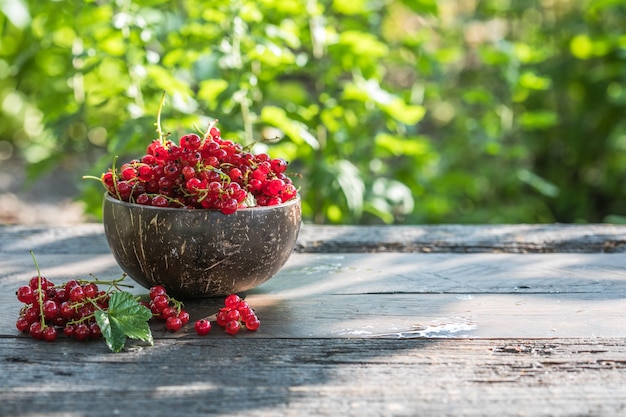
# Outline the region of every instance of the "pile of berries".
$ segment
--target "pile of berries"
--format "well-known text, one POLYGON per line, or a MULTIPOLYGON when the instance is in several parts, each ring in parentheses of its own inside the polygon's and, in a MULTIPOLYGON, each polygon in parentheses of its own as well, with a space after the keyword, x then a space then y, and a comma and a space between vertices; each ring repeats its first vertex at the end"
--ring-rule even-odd
MULTIPOLYGON (((216 316, 216 321, 219 326, 224 328, 227 333, 231 335, 236 335, 240 330, 245 329, 252 331, 258 330, 260 326, 260 321, 250 306, 236 294, 231 294, 224 300, 224 306, 218 312, 216 316)), ((211 322, 206 319, 201 319, 196 321, 194 327, 197 334, 202 336, 208 334, 211 329, 211 322)))
POLYGON ((136 159, 122 165, 119 170, 114 167, 103 173, 99 179, 110 194, 119 200, 144 205, 193 209, 216 209, 227 215, 233 213, 239 208, 245 207, 277 205, 297 197, 297 190, 291 180, 285 173, 288 163, 282 158, 272 158, 266 153, 254 154, 246 150, 239 144, 222 139, 220 130, 212 122, 203 136, 193 133, 182 136, 177 144, 159 132, 159 138, 152 141, 147 148, 146 153, 141 159, 136 159))
MULTIPOLYGON (((106 283, 112 285, 108 291, 100 290, 96 281, 70 280, 60 285, 56 285, 48 279, 40 275, 32 277, 27 285, 20 286, 16 292, 17 299, 24 304, 15 325, 19 331, 27 333, 35 339, 50 341, 56 340, 60 329, 67 336, 79 340, 98 339, 103 336, 94 315, 96 309, 107 310, 111 291, 120 291, 119 286, 124 277, 106 283)), ((166 289, 160 285, 155 285, 149 289, 149 301, 142 302, 152 313, 152 318, 165 321, 165 329, 177 333, 190 319, 189 313, 183 309, 183 304, 167 294, 166 289)), ((223 327, 228 334, 235 335, 242 329, 256 331, 260 325, 260 321, 249 305, 236 294, 232 294, 225 298, 224 306, 217 314, 217 324, 223 327)), ((211 329, 211 322, 205 318, 195 321, 194 328, 198 335, 207 335, 211 329)))
POLYGON ((218 311, 216 319, 218 325, 224 328, 227 333, 231 335, 235 335, 242 329, 246 329, 252 331, 256 331, 260 326, 260 322, 254 311, 250 307, 247 302, 243 300, 236 294, 232 294, 225 298, 224 304, 225 306, 218 311))
POLYGON ((183 304, 179 301, 173 298, 168 295, 165 288, 161 285, 156 285, 150 288, 149 293, 150 301, 144 305, 151 310, 153 318, 165 321, 165 328, 172 332, 176 332, 189 322, 190 317, 187 311, 183 310, 183 304))
POLYGON ((102 338, 102 334, 93 314, 97 308, 105 310, 108 308, 109 292, 101 291, 96 283, 76 280, 70 280, 61 285, 57 286, 51 281, 41 276, 35 276, 30 279, 29 283, 18 288, 16 294, 19 301, 24 303, 16 323, 17 329, 23 332, 27 332, 34 338, 49 341, 55 341, 60 328, 66 336, 81 340, 102 338))

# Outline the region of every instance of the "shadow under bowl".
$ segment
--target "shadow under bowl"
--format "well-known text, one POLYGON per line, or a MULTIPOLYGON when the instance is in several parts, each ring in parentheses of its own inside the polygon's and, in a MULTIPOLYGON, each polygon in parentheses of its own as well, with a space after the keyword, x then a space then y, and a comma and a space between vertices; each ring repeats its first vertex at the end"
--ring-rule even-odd
POLYGON ((123 202, 105 193, 103 205, 103 223, 107 240, 114 257, 122 270, 138 283, 147 288, 159 284, 164 285, 170 295, 182 299, 201 298, 242 292, 258 286, 273 277, 284 265, 295 247, 301 224, 301 205, 299 196, 278 206, 243 208, 229 215, 213 210, 152 207, 123 202))

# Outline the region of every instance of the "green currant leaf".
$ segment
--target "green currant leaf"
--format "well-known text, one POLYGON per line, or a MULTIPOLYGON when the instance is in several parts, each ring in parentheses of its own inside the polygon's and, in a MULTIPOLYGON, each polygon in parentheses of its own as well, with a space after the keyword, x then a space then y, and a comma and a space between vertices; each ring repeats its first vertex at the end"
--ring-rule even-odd
POLYGON ((102 310, 96 310, 94 314, 97 322, 101 330, 101 332, 106 343, 110 350, 114 352, 118 352, 124 347, 126 336, 120 331, 118 327, 112 327, 107 312, 102 310))
POLYGON ((146 307, 138 303, 132 294, 124 291, 112 293, 109 300, 109 307, 107 311, 99 310, 95 311, 95 317, 105 340, 110 350, 114 352, 119 352, 124 346, 127 337, 138 340, 144 341, 152 345, 153 339, 148 322, 152 316, 151 311, 146 307))

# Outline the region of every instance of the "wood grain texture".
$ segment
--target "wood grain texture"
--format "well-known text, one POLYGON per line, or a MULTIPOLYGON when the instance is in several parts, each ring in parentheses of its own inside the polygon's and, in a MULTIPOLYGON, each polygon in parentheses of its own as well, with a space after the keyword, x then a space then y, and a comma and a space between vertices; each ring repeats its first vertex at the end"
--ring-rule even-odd
MULTIPOLYGON (((272 279, 245 295, 263 319, 263 333, 268 337, 395 337, 626 337, 624 318, 626 311, 626 257, 620 254, 457 254, 376 253, 372 254, 293 254, 283 269, 272 279), (307 326, 300 325, 306 319, 307 326)), ((90 273, 104 279, 118 278, 122 273, 111 255, 39 255, 38 260, 44 274, 54 282, 63 282, 71 278, 88 278, 90 273)), ((21 304, 14 298, 15 290, 35 273, 30 255, 0 255, 0 335, 15 334, 14 323, 21 304)), ((187 301, 187 308, 198 318, 216 312, 215 300, 187 301)), ((138 294, 145 293, 146 289, 136 286, 132 291, 138 294)))
POLYGON ((253 339, 249 338, 158 341, 153 348, 134 347, 120 354, 108 354, 100 343, 57 342, 54 348, 44 343, 34 344, 26 339, 2 339, 0 346, 0 365, 3 371, 0 393, 1 416, 53 415, 58 416, 98 416, 127 415, 152 417, 182 415, 187 417, 213 415, 246 416, 407 416, 426 415, 449 416, 622 416, 626 411, 626 347, 622 340, 571 339, 527 340, 505 339, 483 340, 403 340, 253 339))
MULTIPOLYGON (((544 225, 437 225, 413 226, 328 226, 303 224, 296 247, 297 252, 308 253, 416 252, 471 253, 481 252, 530 253, 622 253, 626 251, 626 225, 597 224, 587 225, 548 224, 544 225)), ((109 253, 102 224, 83 224, 72 226, 0 226, 0 253, 21 253, 30 250, 40 253, 62 254, 109 253)))
MULTIPOLYGON (((446 226, 403 228, 303 227, 297 251, 275 277, 244 295, 262 320, 261 329, 231 337, 216 327, 207 337, 196 336, 189 324, 179 333, 165 332, 161 321, 151 324, 156 343, 152 348, 132 341, 121 354, 110 353, 102 341, 78 342, 61 338, 50 345, 17 333, 14 326, 20 306, 14 291, 36 273, 28 250, 34 249, 43 273, 57 283, 94 274, 101 278, 118 278, 122 272, 109 252, 100 224, 65 228, 0 226, 0 416, 30 417, 44 414, 57 417, 129 415, 136 416, 360 416, 626 416, 626 260, 622 243, 626 228, 607 225, 577 226, 446 226)), ((206 299, 186 302, 193 320, 216 312, 223 299, 206 299)), ((131 292, 143 294, 148 290, 134 287, 131 292)))

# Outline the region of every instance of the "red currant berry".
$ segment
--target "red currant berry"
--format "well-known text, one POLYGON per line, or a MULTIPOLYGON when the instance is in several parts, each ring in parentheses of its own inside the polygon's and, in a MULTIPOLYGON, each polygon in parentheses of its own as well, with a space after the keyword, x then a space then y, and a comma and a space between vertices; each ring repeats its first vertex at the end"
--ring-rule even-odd
POLYGON ((115 180, 111 171, 108 172, 104 173, 101 176, 101 181, 108 189, 112 190, 114 186, 114 182, 115 180))
POLYGON ((232 168, 228 173, 228 174, 232 181, 238 181, 242 176, 242 171, 238 168, 232 168))
POLYGON ((43 290, 47 290, 55 285, 44 277, 35 276, 30 279, 29 284, 32 290, 38 290, 40 285, 43 290))
POLYGON ((171 317, 177 317, 178 313, 175 307, 171 306, 166 306, 161 312, 161 318, 165 320, 166 320, 171 317))
POLYGON ((133 179, 137 177, 137 172, 135 168, 129 167, 127 167, 122 170, 121 175, 122 179, 127 181, 133 179))
POLYGON ((279 179, 274 179, 266 183, 266 190, 265 190, 268 195, 275 196, 279 195, 284 189, 285 187, 285 183, 283 180, 279 179))
POLYGON ((51 326, 47 326, 42 332, 42 337, 45 341, 50 342, 52 342, 56 340, 57 336, 57 332, 56 328, 51 326))
POLYGON ((196 151, 194 152, 190 152, 186 157, 186 161, 190 166, 194 166, 198 164, 202 159, 202 155, 201 152, 196 151))
POLYGON ((83 286, 83 290, 85 298, 95 298, 97 295, 99 290, 96 284, 94 283, 89 283, 83 286))
POLYGON ((24 285, 19 287, 16 293, 17 299, 21 302, 27 304, 29 304, 33 302, 35 297, 34 296, 34 292, 32 288, 28 285, 24 285))
POLYGON ((296 197, 297 191, 296 187, 292 184, 286 184, 285 188, 280 195, 284 202, 292 199, 296 197))
POLYGON ((43 326, 41 322, 37 321, 35 321, 30 325, 29 330, 30 335, 35 339, 39 339, 37 340, 43 339, 43 326))
POLYGON ((169 299, 167 295, 162 294, 160 295, 156 295, 154 299, 152 299, 152 303, 156 310, 162 312, 165 308, 169 306, 169 299))
POLYGON ((207 335, 210 331, 211 329, 211 325, 210 321, 204 319, 200 319, 195 322, 194 328, 197 334, 201 336, 207 335))
POLYGON ((260 153, 256 155, 256 160, 259 162, 265 162, 270 161, 270 156, 266 153, 260 153))
POLYGON ((253 310, 246 304, 246 306, 244 307, 238 307, 238 310, 240 314, 241 318, 241 320, 246 321, 248 317, 255 314, 253 310))
POLYGON ((92 322, 89 326, 89 332, 90 330, 89 338, 92 339, 98 339, 103 336, 100 328, 98 324, 96 322, 92 322))
POLYGON ((220 129, 214 126, 209 131, 210 136, 215 140, 219 139, 221 138, 221 134, 220 129))
POLYGON ((234 309, 230 309, 226 315, 227 322, 228 321, 239 321, 241 317, 241 316, 238 310, 234 309))
POLYGON ((240 322, 238 321, 233 320, 226 323, 225 330, 226 332, 231 335, 235 335, 240 331, 241 327, 240 322))
POLYGON ((179 141, 181 147, 187 149, 194 150, 199 148, 201 144, 202 140, 202 138, 196 134, 191 133, 193 134, 188 134, 181 137, 179 141))
POLYGON ((180 318, 182 322, 183 325, 187 324, 189 322, 190 318, 190 316, 188 312, 184 310, 181 310, 178 314, 178 318, 180 318))
POLYGON ((81 341, 89 339, 91 332, 89 326, 83 323, 81 323, 75 326, 73 335, 77 340, 81 341))
POLYGON ((93 304, 89 303, 89 304, 82 305, 78 310, 77 314, 78 318, 87 318, 93 315, 95 311, 95 307, 93 304))
POLYGON ((243 301, 242 300, 237 294, 231 294, 226 297, 226 298, 224 302, 225 307, 232 308, 236 308, 239 302, 243 301))
POLYGON ((157 296, 161 295, 162 296, 167 296, 167 293, 165 287, 161 285, 155 285, 150 288, 149 292, 149 296, 151 300, 154 300, 157 296))
POLYGON ((142 157, 141 162, 148 165, 154 165, 156 162, 156 160, 153 155, 152 155, 148 153, 142 157))
POLYGON ((54 298, 56 302, 60 304, 65 301, 67 301, 68 295, 65 289, 66 288, 60 288, 56 290, 56 295, 54 298))
POLYGON ((138 168, 138 174, 140 179, 145 182, 152 180, 154 177, 154 173, 152 168, 148 165, 143 165, 138 168))
POLYGON ((273 196, 267 200, 267 206, 271 206, 278 205, 282 203, 282 199, 281 198, 277 196, 273 196))
POLYGON ((175 316, 171 316, 167 318, 165 325, 166 329, 172 332, 176 332, 181 329, 182 325, 182 321, 179 317, 175 316))
POLYGON ((24 317, 28 322, 32 324, 40 319, 40 315, 39 306, 37 306, 33 305, 33 306, 28 307, 24 313, 24 317))
POLYGON ((75 326, 69 324, 65 324, 67 325, 63 328, 63 333, 68 337, 72 337, 74 336, 75 326))
POLYGON ((66 292, 69 294, 72 288, 79 286, 80 286, 80 283, 76 280, 73 279, 66 282, 64 287, 66 292))
POLYGON ((245 322, 245 325, 248 330, 253 331, 257 331, 260 326, 260 321, 257 316, 253 314, 253 315, 248 316, 245 322))
POLYGON ((84 290, 83 290, 82 286, 79 285, 72 288, 69 293, 69 299, 74 302, 80 302, 84 300, 85 296, 84 290))
POLYGON ((227 317, 228 313, 230 310, 230 308, 223 308, 217 313, 216 320, 218 325, 222 327, 225 327, 228 322, 227 317))
POLYGON ((220 210, 223 214, 228 215, 233 213, 237 211, 238 205, 238 201, 233 198, 226 198, 223 202, 221 207, 220 210))
POLYGON ((58 304, 55 301, 51 300, 47 300, 43 305, 43 313, 46 320, 53 320, 58 317, 60 313, 60 309, 58 304))
POLYGON ((288 164, 284 159, 280 158, 275 158, 277 159, 272 159, 270 162, 272 170, 273 171, 278 174, 279 173, 283 173, 286 169, 288 165, 288 164))
POLYGON ((188 165, 187 165, 182 168, 181 173, 182 173, 184 178, 187 180, 195 177, 195 170, 192 166, 188 165))
POLYGON ((185 184, 185 187, 188 192, 194 192, 201 188, 202 186, 202 181, 197 178, 193 177, 193 178, 188 179, 185 184))
POLYGON ((156 195, 152 200, 152 205, 156 207, 168 207, 169 203, 167 199, 162 195, 156 195))
POLYGON ((148 194, 144 193, 141 194, 136 197, 135 202, 140 205, 151 205, 151 198, 148 194))
POLYGON ((132 193, 133 189, 132 185, 129 182, 125 181, 119 181, 117 184, 117 192, 119 195, 120 199, 124 200, 128 200, 128 199, 132 193))
POLYGON ((31 323, 24 317, 19 317, 16 322, 16 328, 21 332, 25 332, 30 329, 31 323))
POLYGON ((76 310, 72 304, 71 303, 71 302, 66 301, 61 304, 60 309, 60 316, 66 319, 73 319, 76 313, 76 310))

